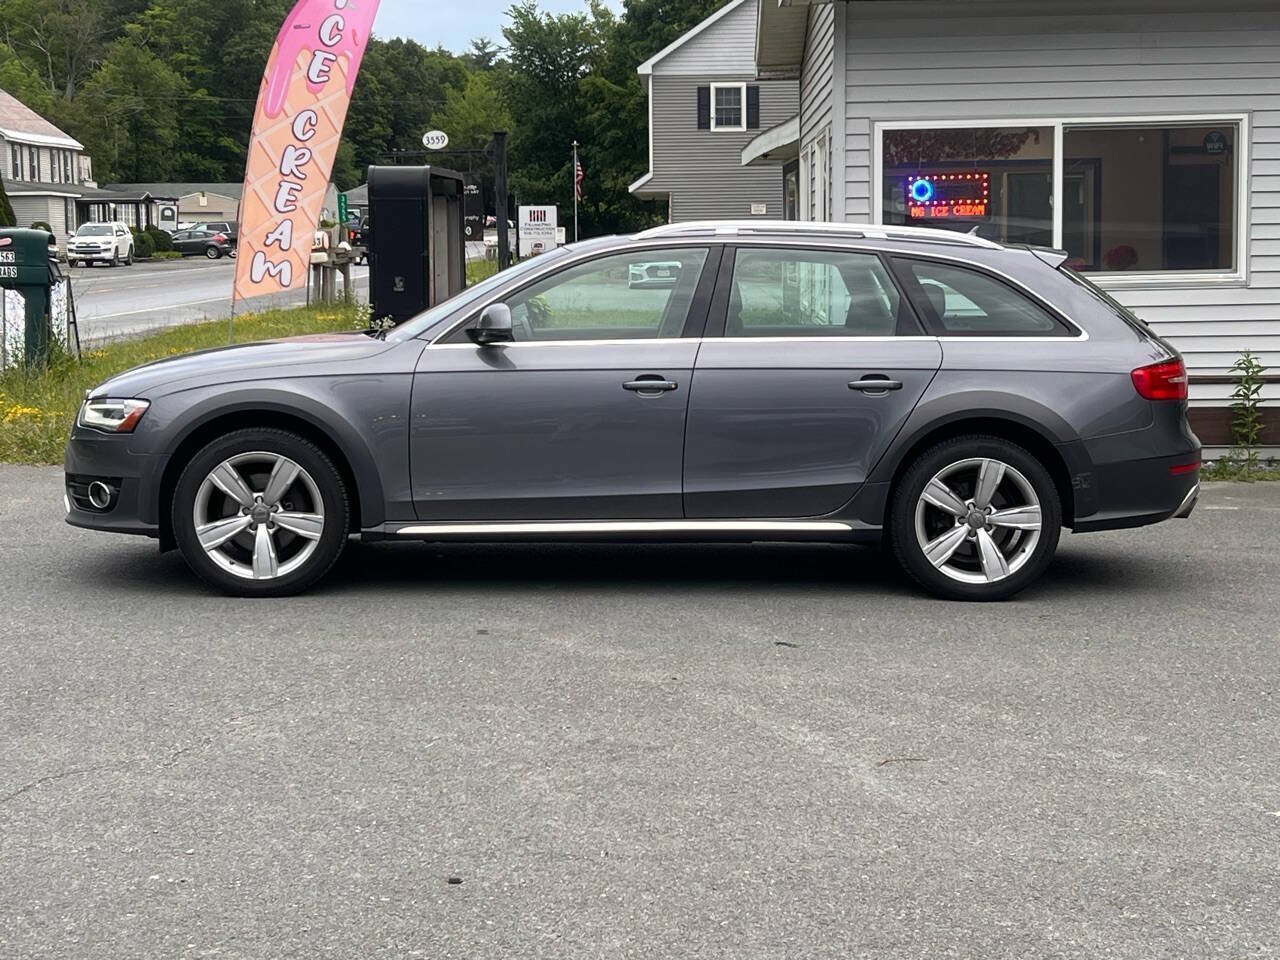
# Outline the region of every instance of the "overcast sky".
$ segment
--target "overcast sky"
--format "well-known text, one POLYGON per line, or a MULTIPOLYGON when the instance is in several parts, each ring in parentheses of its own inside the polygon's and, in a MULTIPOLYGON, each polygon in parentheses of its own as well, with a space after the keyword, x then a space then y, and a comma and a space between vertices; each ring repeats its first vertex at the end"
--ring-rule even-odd
MULTIPOLYGON (((428 47, 441 45, 455 52, 465 52, 473 38, 486 36, 499 46, 503 44, 501 29, 508 22, 504 12, 512 6, 512 0, 381 0, 374 26, 375 35, 385 39, 395 36, 409 37, 428 47)), ((548 12, 584 12, 588 9, 585 0, 539 0, 539 7, 548 12)), ((610 0, 609 6, 620 11, 620 2, 610 0)))

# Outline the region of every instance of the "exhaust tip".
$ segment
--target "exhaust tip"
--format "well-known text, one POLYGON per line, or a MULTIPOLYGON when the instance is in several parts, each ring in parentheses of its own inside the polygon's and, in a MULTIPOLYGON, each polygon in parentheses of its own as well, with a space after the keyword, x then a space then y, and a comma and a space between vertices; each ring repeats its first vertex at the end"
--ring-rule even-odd
POLYGON ((113 491, 107 484, 101 481, 94 481, 88 487, 87 494, 89 501, 94 508, 105 511, 111 504, 113 497, 113 491))

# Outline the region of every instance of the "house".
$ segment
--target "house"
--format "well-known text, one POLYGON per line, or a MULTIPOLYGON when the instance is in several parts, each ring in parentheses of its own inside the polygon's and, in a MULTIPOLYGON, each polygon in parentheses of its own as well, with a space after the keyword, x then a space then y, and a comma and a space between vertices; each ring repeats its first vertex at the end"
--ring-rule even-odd
POLYGON ((30 109, 5 91, 0 90, 0 171, 19 226, 28 226, 34 222, 46 222, 52 227, 56 236, 61 237, 74 230, 77 222, 75 204, 85 189, 93 187, 91 161, 82 144, 30 109))
MULTIPOLYGON (((121 219, 133 226, 156 226, 171 232, 183 224, 205 221, 238 222, 243 183, 120 183, 103 185, 103 196, 94 198, 94 205, 89 208, 97 219, 121 219)), ((325 199, 321 218, 330 220, 336 216, 337 191, 330 183, 325 199)))
POLYGON ((1264 391, 1270 443, 1280 443, 1280 169, 1280 10, 1264 0, 1220 0, 1209 10, 1197 0, 978 0, 962 3, 927 0, 759 0, 754 72, 760 82, 782 77, 799 81, 800 106, 790 131, 777 133, 771 158, 755 148, 744 150, 742 163, 799 164, 799 218, 929 226, 1066 249, 1074 266, 1165 335, 1184 355, 1189 366, 1193 426, 1207 446, 1230 443, 1231 364, 1248 347, 1271 369, 1264 391))
POLYGON ((775 166, 742 167, 741 152, 753 140, 797 113, 798 85, 795 78, 758 79, 755 66, 757 0, 732 0, 638 67, 648 95, 649 171, 629 187, 639 197, 666 201, 670 222, 705 219, 760 217, 778 219, 787 215, 787 204, 795 205, 794 183, 790 199, 784 192, 784 175, 775 166))

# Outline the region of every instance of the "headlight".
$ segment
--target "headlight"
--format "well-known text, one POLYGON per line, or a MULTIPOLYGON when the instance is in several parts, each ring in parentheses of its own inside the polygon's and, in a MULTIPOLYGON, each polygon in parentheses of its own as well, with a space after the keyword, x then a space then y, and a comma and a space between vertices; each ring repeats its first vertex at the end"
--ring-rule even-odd
POLYGON ((149 407, 149 401, 138 399, 88 399, 83 404, 78 419, 78 425, 85 427, 95 429, 110 433, 131 433, 149 407))

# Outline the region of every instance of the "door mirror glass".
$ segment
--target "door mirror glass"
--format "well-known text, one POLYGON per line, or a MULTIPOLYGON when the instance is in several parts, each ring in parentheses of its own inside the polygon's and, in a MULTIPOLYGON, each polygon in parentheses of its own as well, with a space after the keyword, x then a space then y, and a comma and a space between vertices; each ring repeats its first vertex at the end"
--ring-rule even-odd
POLYGON ((482 312, 476 325, 467 329, 467 333, 471 340, 478 345, 485 345, 503 342, 510 342, 514 339, 512 327, 512 316, 510 308, 505 303, 493 303, 486 307, 482 312))

